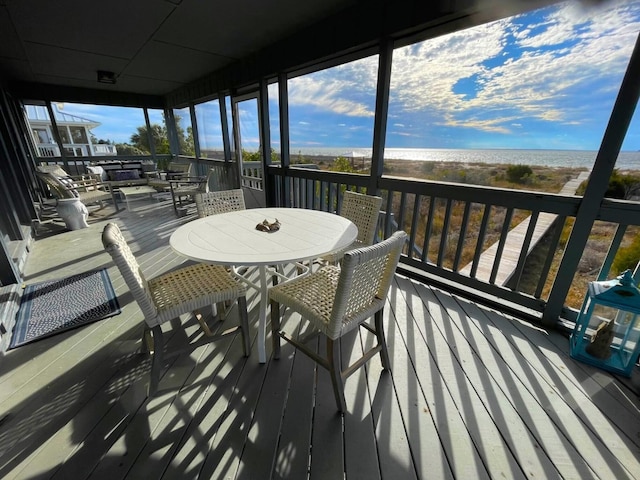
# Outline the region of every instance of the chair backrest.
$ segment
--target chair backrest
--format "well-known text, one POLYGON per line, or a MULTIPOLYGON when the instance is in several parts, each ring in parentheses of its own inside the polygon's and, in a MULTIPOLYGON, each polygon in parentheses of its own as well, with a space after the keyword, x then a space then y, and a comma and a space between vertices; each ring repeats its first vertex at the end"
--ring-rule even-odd
POLYGON ((147 281, 143 274, 135 257, 117 225, 113 223, 109 223, 103 228, 102 238, 102 242, 105 249, 111 256, 114 262, 120 271, 134 298, 140 307, 144 315, 147 322, 157 316, 157 310, 153 301, 147 285, 147 281))
POLYGON ((349 324, 356 323, 368 318, 383 306, 395 272, 407 235, 404 231, 396 231, 392 236, 385 240, 376 244, 352 250, 346 253, 342 259, 340 273, 327 333, 332 338, 337 338, 343 329, 348 329, 349 324))
POLYGON ((201 218, 212 215, 245 209, 244 193, 242 189, 234 189, 230 190, 218 191, 213 192, 199 193, 195 195, 195 199, 198 217, 201 218))
POLYGON ((346 190, 343 195, 343 200, 340 211, 340 215, 350 220, 357 226, 358 230, 357 242, 365 246, 372 245, 374 241, 379 214, 382 202, 381 197, 362 194, 346 190))
MULTIPOLYGON (((52 194, 59 199, 74 198, 79 196, 77 190, 76 191, 74 182, 66 177, 61 177, 49 172, 37 171, 36 172, 37 177, 47 186, 48 186, 52 194)), ((67 174, 60 169, 65 175, 67 174)))
POLYGON ((69 174, 59 165, 56 164, 52 165, 38 165, 37 171, 45 173, 49 173, 55 176, 60 177, 69 177, 69 174))
POLYGON ((171 173, 177 174, 178 177, 185 176, 191 176, 192 164, 191 162, 187 163, 170 162, 167 171, 171 173))

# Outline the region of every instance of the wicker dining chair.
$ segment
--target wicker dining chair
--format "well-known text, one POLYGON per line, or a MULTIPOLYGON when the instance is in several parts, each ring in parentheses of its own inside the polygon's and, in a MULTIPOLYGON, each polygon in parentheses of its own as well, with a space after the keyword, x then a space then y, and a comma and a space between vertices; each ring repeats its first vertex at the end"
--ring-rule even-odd
POLYGON ((383 328, 383 308, 407 234, 403 231, 397 231, 388 239, 373 245, 345 252, 341 266, 325 265, 315 272, 272 287, 269 292, 271 304, 271 319, 274 360, 280 357, 280 337, 307 355, 330 372, 337 407, 340 412, 346 411, 346 402, 344 394, 344 381, 375 354, 380 353, 384 370, 390 369, 390 363, 383 328), (363 327, 377 336, 377 345, 368 350, 363 356, 345 369, 341 369, 339 341, 340 337, 359 326, 363 327), (301 321, 308 320, 314 329, 310 334, 296 340, 281 330, 280 305, 300 314, 301 321), (326 357, 319 355, 304 344, 318 333, 326 336, 326 357), (373 327, 366 322, 372 315, 375 319, 373 327))
MULTIPOLYGON (((195 199, 197 214, 198 218, 203 218, 208 216, 246 209, 245 208, 244 193, 242 189, 234 189, 230 190, 203 192, 195 194, 195 199)), ((220 306, 222 307, 220 313, 224 318, 229 314, 229 301, 220 306)), ((227 267, 237 275, 241 275, 245 267, 232 266, 234 267, 227 267)))
POLYGON ((242 338, 244 355, 248 356, 250 351, 248 319, 246 299, 246 287, 235 279, 221 266, 197 264, 181 268, 147 280, 118 226, 110 222, 103 228, 102 239, 105 250, 110 254, 143 313, 145 322, 142 341, 142 351, 153 351, 149 388, 149 397, 156 392, 164 360, 199 347, 207 343, 221 339, 240 330, 242 338), (186 313, 193 312, 204 307, 237 299, 240 319, 239 326, 227 329, 218 334, 213 333, 200 314, 195 314, 204 332, 183 348, 165 352, 162 325, 186 313))
POLYGON ((334 263, 340 260, 346 251, 353 249, 371 245, 374 243, 379 214, 382 202, 382 197, 368 195, 346 190, 343 194, 343 199, 339 215, 352 221, 358 227, 358 235, 355 241, 350 245, 334 253, 323 256, 320 260, 330 263, 334 263))
POLYGON ((243 189, 231 189, 233 190, 215 191, 195 194, 195 200, 198 218, 203 218, 207 216, 245 209, 245 203, 243 189))

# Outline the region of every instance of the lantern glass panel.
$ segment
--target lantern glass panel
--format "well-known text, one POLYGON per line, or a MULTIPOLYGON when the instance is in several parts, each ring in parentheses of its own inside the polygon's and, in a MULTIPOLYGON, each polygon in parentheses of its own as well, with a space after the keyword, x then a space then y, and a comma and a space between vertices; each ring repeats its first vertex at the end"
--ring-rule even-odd
POLYGON ((571 356, 586 363, 614 372, 630 376, 640 354, 640 305, 638 291, 635 285, 630 285, 627 279, 629 274, 618 277, 619 283, 605 282, 592 282, 589 286, 588 292, 578 317, 574 331, 571 337, 571 356))

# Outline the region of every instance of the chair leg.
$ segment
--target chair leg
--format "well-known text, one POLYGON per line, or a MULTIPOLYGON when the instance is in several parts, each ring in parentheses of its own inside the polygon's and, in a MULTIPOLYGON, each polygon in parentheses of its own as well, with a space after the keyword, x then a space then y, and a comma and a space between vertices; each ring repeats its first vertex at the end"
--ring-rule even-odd
POLYGON ((178 216, 178 212, 176 200, 176 196, 174 192, 173 186, 174 185, 170 183, 171 192, 173 205, 174 210, 176 217, 178 216))
POLYGON ((160 377, 160 371, 162 367, 164 347, 164 341, 161 327, 158 325, 152 328, 154 347, 154 353, 152 358, 152 362, 150 376, 150 380, 148 392, 148 396, 152 396, 156 393, 160 377))
POLYGON ((383 309, 381 309, 375 313, 375 324, 376 334, 379 345, 381 345, 381 349, 380 354, 383 367, 384 370, 389 370, 391 367, 383 325, 383 309))
POLYGON ((250 346, 249 327, 247 307, 246 296, 238 297, 238 307, 240 319, 240 323, 241 333, 243 344, 243 352, 245 357, 248 357, 250 353, 250 346))
POLYGON ((335 341, 327 337, 327 358, 329 365, 329 373, 331 377, 337 408, 340 413, 346 412, 346 402, 344 392, 344 384, 342 379, 340 361, 340 344, 339 339, 335 341))
POLYGON ((270 303, 271 313, 272 342, 273 348, 273 355, 274 359, 280 359, 280 306, 278 302, 272 300, 270 303))
POLYGON ((151 353, 153 349, 152 339, 151 332, 145 322, 143 326, 141 341, 141 353, 145 354, 146 353, 151 353))

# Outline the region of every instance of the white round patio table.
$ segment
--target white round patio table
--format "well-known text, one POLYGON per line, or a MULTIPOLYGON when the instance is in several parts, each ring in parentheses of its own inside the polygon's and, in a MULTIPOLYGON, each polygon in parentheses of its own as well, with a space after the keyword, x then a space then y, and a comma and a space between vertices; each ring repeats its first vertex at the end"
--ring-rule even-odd
POLYGON ((325 254, 332 253, 349 245, 356 239, 358 231, 356 226, 349 220, 338 215, 321 211, 295 208, 256 208, 225 213, 198 219, 181 226, 170 236, 170 244, 173 250, 180 255, 196 261, 212 264, 254 266, 259 267, 259 285, 254 285, 244 277, 240 277, 250 285, 254 286, 260 290, 260 309, 258 329, 258 354, 260 363, 264 363, 266 359, 265 341, 266 335, 266 321, 268 305, 268 280, 267 271, 270 266, 286 264, 315 259, 325 254), (266 219, 271 223, 277 219, 280 223, 279 231, 265 232, 256 229, 256 225, 266 219))

